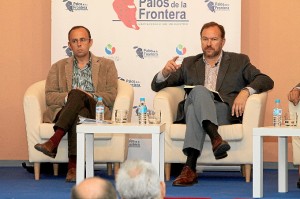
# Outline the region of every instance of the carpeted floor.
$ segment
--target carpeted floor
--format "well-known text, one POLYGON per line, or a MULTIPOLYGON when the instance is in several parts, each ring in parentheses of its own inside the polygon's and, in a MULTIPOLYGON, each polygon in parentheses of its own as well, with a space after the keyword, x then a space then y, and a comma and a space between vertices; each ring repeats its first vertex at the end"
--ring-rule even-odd
POLYGON ((201 198, 198 197, 196 198, 192 197, 194 198, 188 197, 179 197, 173 198, 175 197, 172 198, 168 197, 164 199, 210 199, 212 198, 207 198, 199 197, 201 198))
MULTIPOLYGON (((58 177, 48 173, 43 173, 41 176, 41 180, 35 182, 33 174, 28 172, 23 167, 0 167, 0 198, 6 199, 10 198, 17 199, 27 199, 38 198, 49 199, 53 198, 58 199, 70 198, 70 190, 75 184, 65 182, 65 174, 60 173, 58 177)), ((171 181, 166 182, 166 186, 167 198, 172 199, 178 199, 182 198, 189 199, 195 198, 208 199, 248 199, 252 198, 252 182, 247 184, 239 172, 225 172, 204 172, 199 174, 199 183, 189 187, 172 187, 172 181, 175 177, 173 175, 171 181)), ((300 189, 297 189, 296 184, 298 178, 298 174, 296 170, 289 170, 289 193, 278 193, 277 178, 277 170, 265 170, 264 175, 264 199, 279 199, 283 198, 292 199, 300 198, 300 189)), ((95 175, 102 177, 110 181, 114 184, 114 176, 108 176, 105 169, 95 171, 95 175)))

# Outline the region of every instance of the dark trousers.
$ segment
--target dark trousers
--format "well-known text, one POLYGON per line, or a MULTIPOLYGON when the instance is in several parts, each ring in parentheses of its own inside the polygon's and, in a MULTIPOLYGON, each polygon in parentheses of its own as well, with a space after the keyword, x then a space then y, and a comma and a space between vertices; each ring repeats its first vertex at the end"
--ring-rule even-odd
POLYGON ((78 122, 78 115, 89 118, 95 118, 95 111, 96 101, 91 97, 85 93, 79 90, 74 89, 70 91, 68 95, 68 99, 65 105, 62 109, 57 115, 55 121, 54 129, 55 131, 58 127, 62 129, 66 132, 68 133, 68 155, 76 155, 77 153, 77 141, 76 126, 78 122))

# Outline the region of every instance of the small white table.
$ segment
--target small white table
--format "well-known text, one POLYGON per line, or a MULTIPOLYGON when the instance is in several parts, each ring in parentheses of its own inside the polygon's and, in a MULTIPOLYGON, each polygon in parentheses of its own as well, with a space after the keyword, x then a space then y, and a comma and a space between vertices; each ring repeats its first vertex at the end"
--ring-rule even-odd
MULTIPOLYGON (((262 127, 253 129, 253 198, 259 198, 263 197, 263 137, 268 136, 273 136, 278 137, 278 192, 284 193, 288 191, 288 162, 287 157, 288 149, 287 138, 290 136, 300 136, 300 127, 284 127, 286 126, 278 127, 271 127, 262 127)), ((268 149, 271 150, 273 149, 268 149)))
POLYGON ((151 161, 157 170, 160 176, 161 181, 164 181, 164 138, 165 124, 151 124, 143 125, 132 123, 126 123, 120 124, 116 123, 110 124, 104 124, 95 123, 91 124, 83 124, 77 125, 77 157, 76 180, 76 184, 80 183, 85 178, 94 176, 94 134, 103 133, 126 134, 152 134, 152 154, 151 161))

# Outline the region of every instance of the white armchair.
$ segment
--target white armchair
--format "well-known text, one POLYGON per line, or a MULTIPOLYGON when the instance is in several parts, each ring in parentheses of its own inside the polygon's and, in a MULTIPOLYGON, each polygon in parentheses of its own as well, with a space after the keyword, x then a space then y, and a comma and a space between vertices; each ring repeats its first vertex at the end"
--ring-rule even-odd
MULTIPOLYGON (((246 178, 246 182, 250 182, 252 159, 252 129, 263 125, 267 94, 265 91, 264 93, 251 95, 247 101, 244 114, 243 124, 224 125, 219 127, 219 132, 223 139, 229 142, 231 148, 228 152, 228 157, 220 160, 215 160, 212 150, 210 141, 208 137, 206 138, 201 156, 198 160, 198 164, 213 165, 242 165, 243 176, 246 178)), ((168 87, 158 92, 154 98, 154 103, 153 105, 155 109, 161 110, 162 123, 166 123, 165 144, 165 175, 167 182, 170 178, 171 163, 185 163, 186 157, 182 151, 185 134, 186 124, 173 124, 173 122, 176 118, 177 108, 178 103, 183 99, 185 93, 183 87, 168 87)))
MULTIPOLYGON (((33 84, 25 91, 23 103, 28 144, 29 162, 34 163, 34 171, 35 179, 39 181, 40 175, 40 162, 50 162, 55 163, 68 162, 68 151, 67 136, 64 136, 59 145, 57 155, 55 159, 49 157, 33 148, 36 143, 42 143, 48 140, 53 134, 53 124, 49 123, 43 123, 43 114, 46 108, 45 93, 45 80, 42 80, 33 84)), ((95 136, 95 143, 94 157, 96 163, 108 163, 108 170, 109 174, 112 174, 112 163, 114 163, 114 170, 116 174, 121 162, 124 162, 127 156, 128 146, 128 138, 126 135, 118 134, 106 134, 104 135, 99 135, 95 136)), ((118 80, 118 91, 113 110, 120 109, 127 109, 129 114, 128 118, 131 119, 132 107, 133 107, 134 93, 132 86, 124 81, 118 80)), ((54 175, 58 175, 58 164, 54 164, 54 175)), ((114 119, 114 115, 113 113, 112 119, 114 119)))
MULTIPOLYGON (((300 142, 300 137, 298 136, 294 136, 296 137, 292 137, 292 141, 293 155, 293 164, 298 166, 298 171, 300 176, 300 173, 300 142)), ((296 106, 293 105, 293 103, 289 102, 289 111, 296 112, 297 112, 298 116, 298 127, 300 126, 299 122, 300 116, 300 104, 299 104, 296 106)))

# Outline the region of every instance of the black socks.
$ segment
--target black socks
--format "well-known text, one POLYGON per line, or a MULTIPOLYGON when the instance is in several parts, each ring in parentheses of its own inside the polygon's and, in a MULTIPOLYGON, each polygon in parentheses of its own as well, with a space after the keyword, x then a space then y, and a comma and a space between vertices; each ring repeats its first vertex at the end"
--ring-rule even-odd
POLYGON ((203 120, 202 125, 203 125, 203 129, 206 131, 212 141, 214 139, 218 136, 220 136, 218 132, 218 126, 211 122, 212 121, 207 120, 203 120))
MULTIPOLYGON (((185 153, 187 156, 186 165, 190 167, 193 171, 196 171, 197 160, 200 154, 200 151, 196 149, 192 148, 187 148, 185 149, 185 153)), ((204 130, 206 131, 209 136, 211 140, 213 140, 217 137, 220 136, 218 132, 218 126, 213 123, 212 122, 208 120, 205 120, 202 122, 204 130)))
POLYGON ((187 159, 186 164, 188 166, 194 171, 196 171, 196 168, 197 160, 200 154, 200 151, 196 149, 192 148, 187 148, 186 151, 187 155, 187 159))

